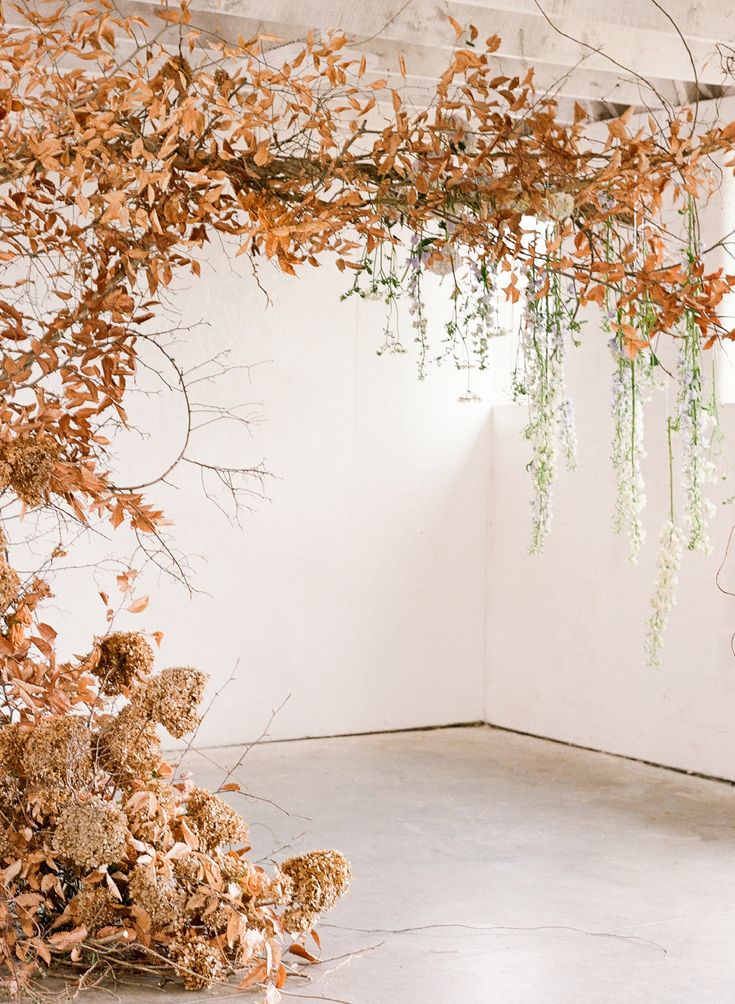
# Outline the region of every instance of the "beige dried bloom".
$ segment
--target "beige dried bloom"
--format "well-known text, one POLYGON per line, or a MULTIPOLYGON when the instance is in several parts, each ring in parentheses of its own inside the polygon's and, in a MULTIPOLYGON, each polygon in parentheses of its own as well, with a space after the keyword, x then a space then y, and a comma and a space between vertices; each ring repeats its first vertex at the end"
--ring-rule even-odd
POLYGON ((4 860, 13 850, 8 829, 0 823, 0 860, 4 860))
POLYGON ((152 648, 142 634, 135 632, 115 632, 103 638, 99 643, 96 662, 93 671, 100 681, 100 688, 104 694, 118 695, 144 680, 150 674, 154 660, 154 654, 152 648))
POLYGON ((303 855, 290 858, 281 865, 281 870, 293 883, 289 906, 281 918, 284 928, 292 933, 302 932, 310 929, 320 914, 332 908, 343 893, 347 890, 351 876, 350 864, 340 852, 332 850, 316 850, 303 855))
POLYGON ((17 723, 9 723, 0 727, 0 773, 5 774, 11 774, 21 778, 24 774, 23 764, 26 744, 31 732, 17 723))
POLYGON ((154 726, 143 716, 139 708, 131 704, 122 709, 119 713, 104 724, 99 735, 97 749, 100 764, 111 776, 120 787, 127 788, 137 782, 145 784, 158 769, 161 764, 160 742, 154 726))
POLYGON ((5 468, 9 468, 8 482, 24 504, 34 508, 42 503, 49 488, 58 454, 58 450, 54 442, 27 437, 21 437, 10 443, 0 444, 0 460, 6 473, 5 468))
POLYGON ((20 580, 18 575, 14 569, 3 559, 0 563, 0 613, 4 613, 12 602, 17 598, 20 586, 20 580))
POLYGON ((188 796, 186 822, 199 839, 201 849, 214 850, 224 845, 248 842, 248 826, 234 809, 218 796, 204 789, 195 787, 188 796))
POLYGON ((76 925, 84 926, 90 934, 114 923, 118 914, 116 907, 118 901, 106 887, 97 885, 84 888, 69 902, 69 910, 76 925))
POLYGON ((224 884, 234 883, 240 885, 244 891, 247 887, 247 883, 256 866, 245 859, 233 853, 219 855, 217 859, 224 884))
POLYGON ((129 833, 125 815, 117 806, 97 796, 83 802, 75 802, 65 808, 60 814, 52 839, 53 851, 61 857, 67 859, 85 871, 91 870, 122 861, 126 856, 129 833))
POLYGON ((23 779, 23 760, 26 742, 30 733, 16 723, 4 725, 0 729, 0 822, 7 825, 19 822, 22 817, 25 800, 25 783, 23 779))
POLYGON ((22 763, 23 772, 32 787, 52 797, 56 795, 58 799, 88 786, 92 781, 91 731, 80 717, 63 716, 43 719, 28 732, 25 739, 22 763))
POLYGON ((226 932, 230 919, 235 911, 233 907, 221 902, 217 903, 213 902, 205 911, 200 914, 200 922, 207 933, 214 935, 220 934, 226 932))
POLYGON ((145 685, 133 700, 151 719, 164 727, 174 738, 180 738, 197 727, 200 720, 198 709, 202 700, 207 676, 194 668, 183 667, 165 669, 161 673, 147 681, 145 685))
POLYGON ((173 866, 174 874, 179 885, 190 892, 204 880, 205 876, 203 864, 200 855, 193 852, 185 856, 174 861, 173 866))
POLYGON ((169 945, 169 956, 174 963, 186 990, 201 990, 223 980, 227 974, 220 951, 206 939, 190 929, 169 945))
POLYGON ((183 925, 186 895, 173 878, 169 879, 157 874, 153 867, 138 865, 131 872, 128 883, 128 891, 131 902, 145 910, 151 918, 151 923, 153 931, 174 931, 183 925))

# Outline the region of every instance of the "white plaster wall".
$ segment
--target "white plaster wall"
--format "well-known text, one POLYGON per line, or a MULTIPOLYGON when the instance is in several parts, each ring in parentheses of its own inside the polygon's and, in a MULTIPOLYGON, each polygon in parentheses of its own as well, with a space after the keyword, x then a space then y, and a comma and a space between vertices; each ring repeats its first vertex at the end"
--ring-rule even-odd
MULTIPOLYGON (((501 402, 513 355, 507 341, 494 347, 495 369, 478 383, 482 405, 457 404, 463 383, 455 369, 436 369, 420 384, 412 357, 376 358, 382 323, 382 305, 358 300, 338 303, 346 280, 328 265, 290 279, 265 269, 262 277, 274 303, 269 307, 244 267, 238 275, 218 252, 203 276, 175 292, 171 301, 183 325, 205 319, 210 326, 190 333, 176 353, 191 364, 227 348, 232 366, 260 363, 250 371, 237 369, 201 393, 219 404, 251 403, 245 414, 263 418, 249 429, 210 427, 194 436, 193 455, 247 466, 263 460, 274 476, 265 483, 270 501, 255 502, 238 529, 201 495, 193 469, 149 493, 173 518, 172 540, 191 561, 199 593, 192 597, 163 576, 145 572, 137 592, 151 594, 150 606, 142 615, 120 614, 115 627, 164 631, 158 665, 194 664, 211 674, 211 696, 236 672, 205 719, 197 745, 240 742, 258 737, 274 709, 291 695, 268 729, 273 738, 411 727, 483 719, 506 727, 735 779, 735 663, 728 644, 735 625, 735 599, 719 594, 714 581, 735 510, 723 505, 713 526, 713 556, 686 555, 661 670, 646 667, 643 643, 667 488, 663 437, 666 403, 662 396, 648 408, 648 540, 637 568, 627 562, 625 540, 613 536, 608 407, 611 364, 604 337, 590 314, 582 347, 570 355, 570 381, 577 407, 581 469, 559 477, 554 528, 545 556, 528 557, 530 499, 523 408, 501 402)), ((59 575, 53 619, 67 652, 83 652, 106 625, 98 588, 115 595, 113 569, 73 569, 59 575)), ((120 481, 138 481, 161 472, 180 447, 181 411, 170 395, 133 399, 131 417, 150 432, 143 449, 135 438, 119 443, 120 481)), ((120 531, 72 552, 74 564, 130 550, 130 538, 120 531)), ((435 324, 446 311, 446 292, 435 288, 430 305, 435 324)), ((735 410, 723 408, 727 458, 735 429, 735 410)), ((735 494, 732 477, 714 492, 720 500, 735 494)), ((725 582, 735 590, 735 567, 726 570, 725 582)))
MULTIPOLYGON (((490 453, 489 404, 458 404, 463 384, 456 369, 436 369, 420 384, 412 357, 376 357, 383 320, 381 304, 354 300, 340 304, 338 297, 350 280, 329 266, 288 278, 266 268, 261 275, 274 303, 269 307, 244 267, 238 276, 218 252, 203 276, 172 295, 184 325, 205 317, 211 327, 190 334, 178 357, 196 361, 228 347, 232 365, 263 362, 248 374, 240 369, 203 392, 222 405, 248 401, 264 420, 249 431, 212 427, 194 438, 194 455, 247 466, 263 459, 274 476, 265 483, 269 497, 234 527, 202 496, 194 470, 178 475, 175 487, 150 490, 174 520, 173 540, 192 560, 199 595, 192 597, 164 577, 146 574, 137 592, 152 595, 144 614, 122 614, 115 627, 164 631, 159 665, 195 665, 211 674, 210 694, 223 685, 238 662, 236 679, 228 684, 204 722, 197 745, 238 743, 258 737, 274 708, 291 696, 268 730, 271 737, 298 737, 478 720, 482 715, 487 464, 490 453)), ((132 418, 152 431, 142 450, 137 438, 120 444, 120 482, 139 481, 162 470, 179 448, 181 411, 168 395, 132 401, 132 418)), ((68 651, 85 651, 91 634, 104 631, 104 611, 97 588, 115 593, 112 574, 83 571, 62 574, 58 581, 55 618, 68 651)), ((119 531, 110 542, 91 541, 89 555, 126 550, 130 540, 119 531)), ((446 294, 438 290, 432 302, 437 315, 446 305, 446 294)))
MULTIPOLYGON (((714 581, 735 516, 735 507, 722 501, 735 493, 732 463, 735 413, 730 405, 721 414, 726 435, 720 467, 729 477, 710 492, 719 509, 712 525, 713 554, 709 557, 684 551, 677 606, 671 615, 661 669, 648 668, 644 654, 645 624, 656 574, 659 530, 667 511, 666 397, 662 393, 649 404, 646 415, 648 509, 645 515, 648 537, 637 566, 627 560, 627 540, 612 533, 614 485, 609 462, 612 422, 608 414, 612 360, 598 321, 590 314, 582 347, 570 353, 569 381, 576 405, 580 468, 574 473, 560 472, 555 498, 553 531, 543 556, 528 555, 530 519, 527 445, 520 435, 526 416, 522 406, 494 407, 487 577, 488 619, 485 714, 489 723, 712 775, 735 778, 735 658, 729 646, 735 626, 735 598, 722 595, 714 581)), ((725 567, 723 584, 735 592, 735 553, 725 567)))
MULTIPOLYGON (((707 365, 717 372, 720 393, 726 402, 719 410, 724 437, 717 465, 721 480, 708 492, 718 508, 711 525, 712 555, 684 552, 675 608, 670 617, 661 669, 647 667, 643 646, 656 574, 659 532, 668 510, 667 408, 674 409, 675 386, 655 395, 646 410, 647 542, 635 567, 627 559, 627 540, 612 533, 614 482, 610 463, 612 420, 609 414, 612 362, 597 311, 587 312, 582 347, 569 351, 569 384, 576 405, 580 468, 574 474, 561 471, 556 492, 554 527, 544 556, 528 556, 530 483, 525 468, 530 453, 520 434, 527 412, 517 405, 495 406, 492 415, 493 427, 487 575, 488 625, 485 716, 490 723, 689 770, 735 779, 735 655, 730 647, 735 627, 735 597, 722 594, 715 581, 719 565, 724 562, 720 584, 735 593, 735 548, 725 562, 729 534, 735 518, 735 452, 735 384, 731 348, 707 354, 707 365)), ((735 226, 735 183, 727 170, 719 187, 700 209, 703 248, 710 248, 735 226)), ((725 251, 715 247, 707 256, 708 268, 733 267, 725 251)), ((719 311, 724 324, 732 327, 735 315, 730 296, 719 311)))

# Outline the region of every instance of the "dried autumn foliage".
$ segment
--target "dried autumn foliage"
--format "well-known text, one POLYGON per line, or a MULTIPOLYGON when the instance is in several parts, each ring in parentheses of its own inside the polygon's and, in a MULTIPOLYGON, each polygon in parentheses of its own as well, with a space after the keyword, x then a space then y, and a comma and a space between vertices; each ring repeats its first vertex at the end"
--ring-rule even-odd
MULTIPOLYGON (((709 157, 730 150, 735 126, 695 129, 690 113, 633 129, 629 114, 609 123, 606 143, 588 142, 582 115, 572 126, 558 122, 554 101, 534 93, 532 72, 523 81, 499 74, 493 60, 499 38, 456 50, 429 109, 415 113, 392 91, 390 115, 375 100, 385 82, 367 80, 364 64, 342 54, 348 40, 339 34, 307 40, 299 56, 272 67, 260 38, 228 43, 194 27, 187 7, 158 9, 151 21, 122 16, 108 0, 85 3, 5 7, 0 28, 0 487, 21 509, 45 507, 70 524, 105 518, 145 535, 158 534, 164 516, 139 489, 117 485, 108 454, 110 429, 127 425, 125 403, 142 345, 154 345, 162 295, 177 273, 200 273, 199 254, 216 233, 230 239, 255 263, 265 257, 289 274, 331 253, 341 269, 363 272, 380 247, 418 241, 429 268, 453 268, 454 253, 468 248, 479 264, 496 272, 509 299, 518 298, 522 270, 541 261, 546 278, 534 292, 541 300, 557 275, 573 283, 577 302, 604 305, 611 287, 621 308, 613 323, 630 358, 689 316, 706 343, 724 334, 716 309, 735 279, 672 252, 658 218, 667 202, 683 204, 707 188, 709 157), (541 245, 529 238, 528 216, 554 221, 553 237, 541 245), (631 323, 645 304, 645 326, 631 323)), ((349 867, 336 852, 318 852, 286 863, 272 877, 246 860, 244 823, 219 797, 174 779, 161 757, 155 723, 180 736, 194 725, 203 679, 192 669, 172 669, 151 678, 151 656, 140 636, 109 635, 86 661, 57 661, 55 631, 39 615, 50 588, 42 575, 19 580, 2 550, 0 565, 0 665, 3 699, 0 733, 3 962, 7 987, 18 994, 37 968, 63 958, 82 965, 93 957, 119 964, 142 958, 176 970, 189 988, 245 970, 245 984, 283 984, 282 936, 290 927, 300 936, 346 887, 349 867), (122 695, 129 703, 112 711, 107 698, 122 695)))

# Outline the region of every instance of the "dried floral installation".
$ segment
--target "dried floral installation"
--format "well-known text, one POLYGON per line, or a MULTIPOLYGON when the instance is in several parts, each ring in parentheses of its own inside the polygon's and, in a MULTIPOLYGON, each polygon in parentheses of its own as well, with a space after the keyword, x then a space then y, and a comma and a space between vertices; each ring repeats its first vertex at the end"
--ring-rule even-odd
MULTIPOLYGON (((668 426, 681 440, 685 503, 681 522, 674 508, 673 480, 649 648, 656 661, 682 547, 706 549, 713 408, 704 393, 702 352, 732 334, 718 320, 718 308, 735 277, 707 269, 698 234, 696 200, 712 186, 711 158, 731 151, 735 125, 700 127, 691 108, 634 123, 630 112, 608 123, 604 140, 589 138, 582 108, 571 126, 558 121, 554 98, 534 92, 532 71, 522 80, 501 75, 493 59, 501 41, 455 25, 459 42, 430 108, 414 113, 393 90, 389 115, 376 102, 386 82, 369 78, 340 33, 308 38, 299 56, 272 66, 263 37, 228 42, 194 26, 188 5, 160 7, 150 20, 121 15, 110 0, 4 5, 0 37, 0 476, 4 530, 0 563, 2 719, 0 727, 3 981, 10 995, 23 996, 38 971, 64 963, 84 969, 144 964, 177 973, 191 989, 243 972, 243 986, 263 985, 273 1002, 286 977, 282 956, 285 935, 303 938, 348 885, 350 867, 337 852, 320 851, 284 862, 271 876, 248 861, 246 825, 223 799, 175 777, 161 756, 157 725, 180 737, 196 726, 204 679, 194 668, 152 670, 152 650, 141 635, 112 633, 95 642, 90 656, 66 662, 57 657, 56 633, 40 612, 62 544, 22 581, 9 560, 27 524, 16 518, 31 510, 49 511, 63 528, 107 519, 161 545, 164 517, 140 487, 118 485, 109 453, 111 432, 127 425, 125 402, 145 346, 165 353, 155 323, 165 312, 165 291, 177 274, 200 273, 201 250, 217 235, 229 239, 254 267, 265 258, 287 273, 317 264, 327 252, 355 279, 345 295, 380 297, 388 307, 383 349, 405 350, 395 323, 397 298, 407 295, 421 369, 433 358, 449 358, 462 368, 485 367, 502 300, 525 303, 516 390, 526 398, 534 500, 532 549, 540 550, 549 531, 556 461, 576 462, 573 411, 565 385, 565 356, 580 337, 579 307, 599 306, 613 355, 617 527, 628 531, 633 556, 641 543, 643 405, 660 367, 659 339, 669 336, 679 348, 677 411, 668 426), (426 271, 447 275, 454 309, 439 346, 432 349, 423 292, 426 271), (686 223, 681 236, 665 222, 672 206, 686 223)), ((222 468, 217 473, 230 488, 253 472, 222 468)), ((191 459, 185 446, 165 475, 191 459)))

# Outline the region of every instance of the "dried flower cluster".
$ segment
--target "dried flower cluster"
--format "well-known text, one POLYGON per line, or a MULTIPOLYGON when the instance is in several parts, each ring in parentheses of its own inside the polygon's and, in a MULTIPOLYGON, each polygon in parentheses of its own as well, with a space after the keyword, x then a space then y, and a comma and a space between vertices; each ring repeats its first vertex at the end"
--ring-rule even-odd
POLYGON ((126 857, 129 834, 126 817, 114 803, 96 796, 84 801, 74 801, 63 809, 56 820, 52 840, 52 852, 63 861, 70 862, 84 873, 110 866, 126 857))
POLYGON ((5 614, 9 606, 16 598, 18 594, 20 585, 20 580, 18 575, 14 568, 10 565, 7 559, 5 534, 0 529, 0 615, 5 614))
POLYGON ((200 847, 207 850, 214 850, 218 847, 248 842, 248 829, 246 824, 232 808, 218 796, 200 788, 194 788, 188 795, 186 821, 198 838, 200 847))
POLYGON ((281 870, 291 883, 291 894, 289 907, 284 914, 284 922, 290 930, 308 931, 321 913, 332 908, 348 887, 351 875, 349 864, 341 853, 331 850, 318 850, 302 856, 291 858, 282 864, 281 870))
POLYGON ((169 668, 147 682, 140 694, 139 707, 152 721, 162 726, 174 737, 179 738, 194 730, 199 722, 198 709, 204 693, 206 678, 204 674, 192 668, 169 668))
POLYGON ((127 693, 131 686, 147 677, 151 671, 154 656, 150 645, 141 634, 133 632, 115 632, 104 637, 99 643, 94 673, 99 678, 101 692, 107 695, 117 695, 127 693))
POLYGON ((41 440, 28 436, 21 436, 11 442, 0 444, 0 488, 11 487, 19 498, 26 506, 33 507, 39 506, 46 496, 50 486, 58 453, 56 445, 52 441, 41 440))
POLYGON ((40 967, 65 954, 78 964, 93 966, 99 947, 105 945, 105 958, 172 969, 188 989, 199 989, 242 971, 245 983, 271 986, 271 998, 286 977, 281 957, 286 936, 302 937, 346 889, 350 870, 341 854, 321 851, 291 859, 271 875, 247 859, 248 826, 221 796, 196 786, 187 776, 175 781, 173 768, 162 758, 154 723, 168 723, 176 736, 195 728, 206 677, 194 668, 176 668, 152 675, 152 654, 141 634, 109 635, 81 665, 92 667, 99 687, 90 689, 86 714, 26 715, 22 721, 0 725, 0 850, 4 895, 0 903, 2 959, 7 984, 24 985, 40 967), (125 691, 129 701, 120 711, 111 711, 104 696, 112 678, 112 692, 125 691))

